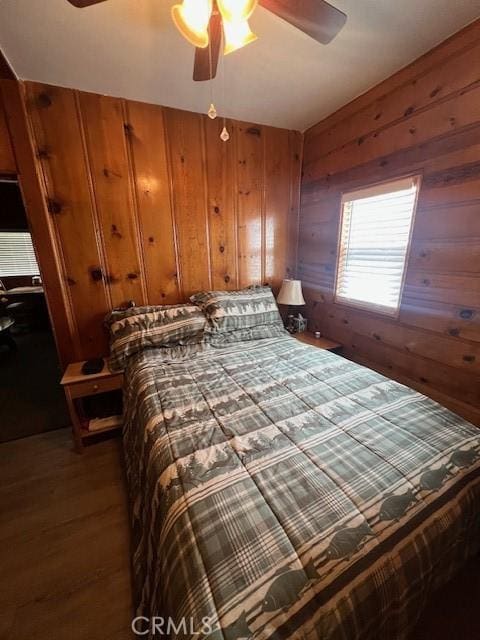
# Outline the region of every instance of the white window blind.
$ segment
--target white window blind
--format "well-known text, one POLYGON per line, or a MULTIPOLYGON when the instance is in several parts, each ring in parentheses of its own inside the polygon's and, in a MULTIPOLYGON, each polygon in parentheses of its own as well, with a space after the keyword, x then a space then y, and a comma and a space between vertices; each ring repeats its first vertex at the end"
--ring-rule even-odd
POLYGON ((393 315, 397 312, 399 306, 419 183, 419 178, 408 178, 344 194, 342 198, 342 220, 337 271, 335 300, 393 315))
POLYGON ((30 234, 29 232, 0 232, 0 277, 5 276, 22 276, 39 275, 39 271, 30 234))

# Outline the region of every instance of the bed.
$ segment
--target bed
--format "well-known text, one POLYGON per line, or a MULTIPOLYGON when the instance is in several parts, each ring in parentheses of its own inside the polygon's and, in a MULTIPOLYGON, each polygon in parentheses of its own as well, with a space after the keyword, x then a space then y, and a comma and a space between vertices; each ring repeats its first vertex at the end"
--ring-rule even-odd
POLYGON ((335 354, 308 346, 281 332, 278 336, 194 349, 170 358, 167 350, 148 348, 131 355, 126 369, 124 446, 134 534, 133 565, 137 614, 153 637, 151 618, 161 615, 171 638, 237 639, 241 638, 394 639, 408 637, 430 595, 452 577, 480 548, 480 433, 475 427, 421 394, 335 354))

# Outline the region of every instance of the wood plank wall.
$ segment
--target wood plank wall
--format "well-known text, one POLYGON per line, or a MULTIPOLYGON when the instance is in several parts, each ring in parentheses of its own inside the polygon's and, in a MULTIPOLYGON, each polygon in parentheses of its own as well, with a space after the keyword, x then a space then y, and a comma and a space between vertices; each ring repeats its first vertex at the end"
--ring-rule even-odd
POLYGON ((3 101, 0 95, 0 175, 16 175, 17 169, 9 132, 3 101))
POLYGON ((50 217, 54 243, 59 256, 60 272, 68 307, 66 314, 70 320, 72 348, 59 346, 63 362, 107 353, 107 342, 101 319, 110 309, 134 300, 137 305, 169 303, 186 300, 192 292, 206 288, 234 288, 265 282, 277 289, 282 279, 295 271, 302 144, 301 133, 241 122, 227 121, 232 140, 225 144, 218 138, 224 122, 193 113, 26 81, 24 89, 29 128, 33 137, 33 148, 50 217))
POLYGON ((348 356, 422 391, 478 424, 480 420, 480 22, 477 21, 410 65, 306 132, 304 143, 304 173, 301 192, 298 275, 305 285, 313 323, 328 336, 343 343, 348 356), (399 318, 395 320, 333 303, 341 192, 403 175, 414 171, 423 174, 423 178, 399 318))
MULTIPOLYGON (((23 197, 29 226, 33 239, 38 262, 41 270, 48 308, 61 364, 66 366, 75 352, 72 337, 74 333, 74 323, 64 281, 59 250, 55 241, 52 217, 48 210, 39 164, 35 155, 33 142, 26 111, 22 85, 16 80, 0 78, 0 98, 4 108, 15 163, 7 173, 18 179, 23 197)), ((7 137, 0 137, 0 147, 5 148, 7 137)))

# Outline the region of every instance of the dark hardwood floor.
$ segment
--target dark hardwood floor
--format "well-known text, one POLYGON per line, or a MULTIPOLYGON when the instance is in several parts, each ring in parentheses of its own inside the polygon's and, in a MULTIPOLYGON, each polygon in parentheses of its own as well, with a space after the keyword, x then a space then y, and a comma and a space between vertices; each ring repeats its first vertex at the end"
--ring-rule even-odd
MULTIPOLYGON (((2 568, 0 596, 0 638, 23 640, 131 640, 130 623, 132 615, 129 554, 129 531, 120 438, 115 438, 89 446, 81 456, 72 451, 69 430, 63 429, 0 445, 0 564, 2 568)), ((480 558, 472 563, 434 599, 413 634, 412 640, 476 640, 480 638, 480 558)))
POLYGON ((63 429, 0 445, 0 550, 2 570, 0 596, 0 638, 24 640, 124 640, 130 637, 131 606, 129 531, 120 438, 94 444, 82 456, 72 452, 70 430, 63 429))

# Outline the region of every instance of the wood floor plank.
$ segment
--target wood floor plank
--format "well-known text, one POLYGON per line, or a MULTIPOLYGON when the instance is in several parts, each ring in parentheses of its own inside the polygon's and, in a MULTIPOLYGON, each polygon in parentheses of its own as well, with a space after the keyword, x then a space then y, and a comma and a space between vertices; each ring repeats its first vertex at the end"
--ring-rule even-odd
POLYGON ((73 452, 69 430, 60 430, 4 444, 0 448, 0 511, 3 516, 0 528, 2 578, 3 586, 0 595, 0 636, 23 640, 27 638, 69 640, 102 640, 131 638, 132 600, 130 577, 129 531, 126 494, 120 442, 118 438, 95 444, 80 455, 73 452))

